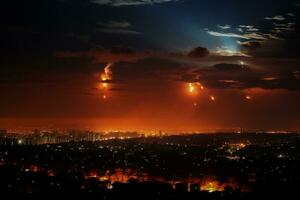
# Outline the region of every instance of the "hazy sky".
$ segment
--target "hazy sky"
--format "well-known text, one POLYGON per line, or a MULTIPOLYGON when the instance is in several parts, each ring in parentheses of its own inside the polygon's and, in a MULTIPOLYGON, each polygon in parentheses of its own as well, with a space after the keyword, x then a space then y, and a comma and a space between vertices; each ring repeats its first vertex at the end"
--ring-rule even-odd
POLYGON ((0 128, 18 129, 27 128, 89 128, 95 130, 121 129, 202 130, 222 128, 277 129, 300 129, 300 33, 299 29, 300 15, 300 1, 272 0, 211 0, 207 1, 191 0, 23 0, 14 1, 7 0, 0 9, 0 49, 1 53, 0 66, 0 128))

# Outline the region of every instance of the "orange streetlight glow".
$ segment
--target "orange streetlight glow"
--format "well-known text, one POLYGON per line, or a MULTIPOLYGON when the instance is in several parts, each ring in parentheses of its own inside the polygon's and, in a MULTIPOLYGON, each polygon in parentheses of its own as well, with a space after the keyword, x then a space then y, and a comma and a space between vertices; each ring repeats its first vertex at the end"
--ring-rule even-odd
POLYGON ((210 100, 212 101, 216 101, 216 98, 214 96, 210 96, 210 100))

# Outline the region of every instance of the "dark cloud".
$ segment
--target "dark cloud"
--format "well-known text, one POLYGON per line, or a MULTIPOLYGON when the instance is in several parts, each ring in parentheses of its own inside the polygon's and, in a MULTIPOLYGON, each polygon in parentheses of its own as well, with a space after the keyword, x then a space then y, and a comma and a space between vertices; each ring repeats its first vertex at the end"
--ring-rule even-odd
POLYGON ((273 59, 282 58, 298 58, 300 54, 299 55, 299 51, 300 39, 292 35, 288 36, 285 40, 273 40, 261 42, 260 45, 256 44, 242 44, 242 46, 247 53, 249 55, 258 58, 270 58, 268 59, 275 58, 273 59))
POLYGON ((124 46, 115 46, 111 48, 111 52, 114 54, 134 54, 137 52, 132 48, 124 46))
POLYGON ((197 47, 188 53, 188 56, 191 58, 200 58, 205 57, 209 55, 209 50, 206 48, 202 47, 198 46, 200 47, 197 47))
POLYGON ((195 69, 191 74, 182 76, 182 80, 186 82, 192 81, 195 82, 199 82, 209 88, 226 89, 248 89, 252 88, 275 89, 300 90, 300 81, 297 77, 297 74, 299 67, 289 69, 284 72, 280 72, 271 68, 274 71, 265 71, 263 72, 254 68, 250 66, 236 64, 224 63, 219 63, 221 64, 216 64, 210 67, 195 69))
POLYGON ((131 24, 129 22, 125 21, 107 21, 109 22, 104 23, 106 22, 98 22, 97 24, 102 27, 111 28, 127 28, 131 27, 131 24))
POLYGON ((111 69, 113 76, 113 80, 116 82, 121 81, 144 80, 174 80, 176 79, 186 72, 188 68, 181 64, 175 61, 169 59, 156 57, 150 57, 139 60, 135 62, 119 62, 112 65, 111 69))
POLYGON ((114 29, 102 28, 98 28, 100 29, 96 29, 100 32, 108 34, 112 34, 127 35, 140 35, 141 33, 137 31, 126 29, 114 29))
POLYGON ((244 70, 248 70, 248 68, 242 65, 235 64, 221 63, 222 64, 217 64, 212 67, 214 68, 221 71, 233 71, 244 70))
POLYGON ((257 78, 257 74, 251 70, 246 66, 239 65, 237 64, 221 63, 211 66, 212 67, 207 67, 195 70, 194 72, 199 82, 203 83, 206 87, 213 88, 237 88, 244 89, 250 80, 252 83, 252 80, 257 78))
POLYGON ((255 49, 261 47, 261 42, 257 41, 247 41, 245 42, 239 42, 239 43, 243 48, 248 49, 255 49))
POLYGON ((114 46, 110 49, 105 49, 101 48, 93 49, 86 51, 65 51, 57 52, 53 55, 58 58, 70 58, 87 57, 92 58, 94 62, 99 63, 115 62, 128 61, 126 62, 132 61, 136 61, 143 58, 151 56, 151 52, 147 51, 140 51, 138 52, 133 49, 129 47, 123 46, 114 46))
POLYGON ((99 22, 96 24, 100 27, 97 27, 97 31, 108 34, 113 34, 130 35, 137 35, 142 34, 139 32, 134 30, 128 29, 132 26, 129 22, 125 21, 109 21, 105 23, 103 22, 99 22))

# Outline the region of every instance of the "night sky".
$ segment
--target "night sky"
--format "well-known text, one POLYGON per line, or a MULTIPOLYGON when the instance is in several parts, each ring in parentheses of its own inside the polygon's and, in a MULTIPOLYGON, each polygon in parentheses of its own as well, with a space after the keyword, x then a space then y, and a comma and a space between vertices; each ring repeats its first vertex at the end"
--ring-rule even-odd
POLYGON ((130 130, 199 131, 242 128, 254 130, 300 130, 300 124, 300 0, 294 0, 169 0, 3 0, 0 9, 0 93, 0 128, 19 130, 39 128, 57 129, 130 130))

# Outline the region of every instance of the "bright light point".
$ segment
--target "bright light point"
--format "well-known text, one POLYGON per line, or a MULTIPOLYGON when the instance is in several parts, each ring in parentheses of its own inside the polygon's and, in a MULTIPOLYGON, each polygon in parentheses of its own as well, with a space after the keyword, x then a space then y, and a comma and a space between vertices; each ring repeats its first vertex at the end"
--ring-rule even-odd
POLYGON ((101 74, 101 80, 103 81, 107 81, 107 76, 105 74, 101 74))
POLYGON ((213 101, 217 100, 216 99, 214 96, 210 96, 210 100, 213 101))
POLYGON ((252 97, 248 95, 244 97, 248 100, 251 100, 252 98, 252 97))
POLYGON ((107 96, 105 95, 102 96, 103 99, 107 99, 107 96))
POLYGON ((244 61, 240 61, 240 65, 244 66, 245 64, 245 62, 244 61))
POLYGON ((197 86, 199 86, 201 90, 204 90, 204 88, 202 84, 201 83, 197 83, 197 86))
POLYGON ((109 87, 108 86, 108 84, 106 83, 102 83, 102 87, 105 88, 109 87))
POLYGON ((194 85, 191 83, 189 85, 189 92, 191 93, 195 93, 196 89, 194 85))
POLYGON ((240 143, 239 146, 241 148, 245 148, 246 146, 246 144, 242 143, 240 143))
POLYGON ((24 142, 20 139, 16 142, 18 142, 18 144, 22 144, 24 142))
POLYGON ((198 93, 200 89, 203 90, 204 88, 201 83, 197 82, 195 83, 189 83, 188 86, 188 91, 189 93, 194 95, 198 94, 198 93))

